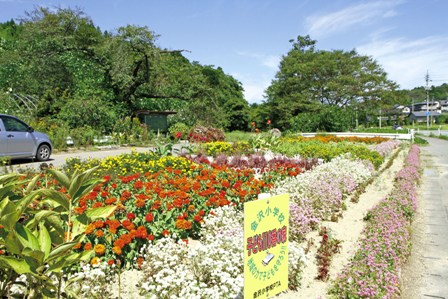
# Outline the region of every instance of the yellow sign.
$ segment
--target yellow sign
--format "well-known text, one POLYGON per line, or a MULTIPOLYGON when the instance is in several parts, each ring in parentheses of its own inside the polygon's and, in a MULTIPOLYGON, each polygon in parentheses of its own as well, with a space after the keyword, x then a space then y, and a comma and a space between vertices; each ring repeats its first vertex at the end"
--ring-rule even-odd
POLYGON ((286 194, 244 203, 244 250, 245 254, 244 265, 244 299, 268 298, 274 296, 288 288, 288 245, 289 223, 289 195, 286 194))

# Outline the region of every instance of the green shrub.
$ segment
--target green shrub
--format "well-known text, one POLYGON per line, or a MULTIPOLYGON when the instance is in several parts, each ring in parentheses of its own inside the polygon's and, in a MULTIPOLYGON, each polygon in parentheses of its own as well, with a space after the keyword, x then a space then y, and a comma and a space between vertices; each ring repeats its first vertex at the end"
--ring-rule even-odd
POLYGON ((169 136, 174 139, 186 140, 187 139, 190 132, 190 127, 183 123, 179 122, 170 126, 168 129, 169 136))

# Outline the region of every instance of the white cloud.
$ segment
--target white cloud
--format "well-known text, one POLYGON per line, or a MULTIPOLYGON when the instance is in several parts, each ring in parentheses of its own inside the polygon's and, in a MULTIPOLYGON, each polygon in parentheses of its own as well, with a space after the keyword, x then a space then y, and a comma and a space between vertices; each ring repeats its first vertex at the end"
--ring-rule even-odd
POLYGON ((260 103, 264 100, 264 96, 266 88, 271 84, 271 80, 267 78, 267 75, 261 76, 264 78, 260 78, 253 76, 249 76, 238 73, 232 73, 231 75, 241 82, 243 86, 244 90, 244 96, 246 100, 250 103, 260 103))
POLYGON ((448 60, 445 58, 448 57, 448 36, 430 36, 425 38, 411 40, 404 38, 376 38, 367 44, 357 47, 358 52, 362 55, 367 55, 371 56, 378 61, 378 62, 388 74, 390 79, 400 84, 400 88, 409 89, 425 85, 425 76, 428 71, 431 78, 435 79, 434 85, 439 85, 443 83, 442 81, 448 82, 448 60))
POLYGON ((335 32, 343 32, 355 26, 359 26, 361 24, 371 23, 380 19, 391 17, 397 15, 393 8, 402 3, 402 0, 385 0, 381 1, 369 2, 353 5, 338 11, 324 15, 312 16, 307 18, 306 21, 309 34, 314 38, 325 36, 335 32))
POLYGON ((253 53, 242 51, 238 51, 237 53, 238 55, 246 57, 255 59, 259 61, 260 65, 262 65, 274 70, 278 70, 278 68, 280 61, 281 57, 272 55, 269 55, 257 53, 253 53))

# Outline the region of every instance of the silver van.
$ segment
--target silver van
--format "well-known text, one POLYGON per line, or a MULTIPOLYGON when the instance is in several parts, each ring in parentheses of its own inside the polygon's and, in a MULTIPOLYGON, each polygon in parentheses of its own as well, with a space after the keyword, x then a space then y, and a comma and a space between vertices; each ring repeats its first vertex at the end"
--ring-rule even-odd
POLYGON ((31 158, 40 161, 47 161, 50 157, 52 150, 52 145, 48 136, 43 133, 34 131, 34 129, 21 120, 13 116, 2 114, 0 114, 0 157, 8 157, 12 159, 27 158, 31 158))

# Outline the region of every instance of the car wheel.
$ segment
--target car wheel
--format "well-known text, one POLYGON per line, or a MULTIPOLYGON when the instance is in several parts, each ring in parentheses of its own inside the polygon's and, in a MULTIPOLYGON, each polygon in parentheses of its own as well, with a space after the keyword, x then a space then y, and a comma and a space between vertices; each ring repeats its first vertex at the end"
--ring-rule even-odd
POLYGON ((49 159, 51 154, 51 150, 49 146, 45 144, 43 144, 39 146, 36 154, 36 159, 39 161, 46 161, 49 159))

